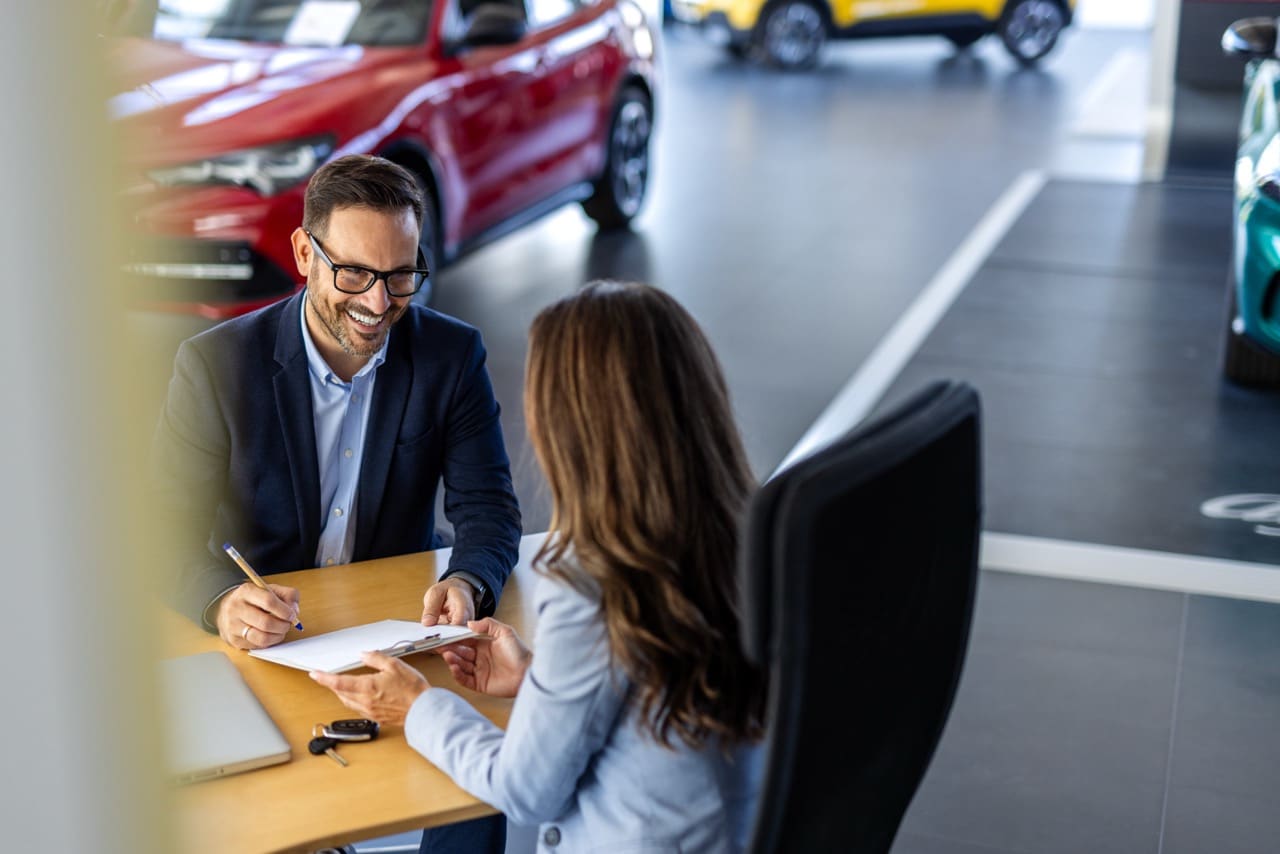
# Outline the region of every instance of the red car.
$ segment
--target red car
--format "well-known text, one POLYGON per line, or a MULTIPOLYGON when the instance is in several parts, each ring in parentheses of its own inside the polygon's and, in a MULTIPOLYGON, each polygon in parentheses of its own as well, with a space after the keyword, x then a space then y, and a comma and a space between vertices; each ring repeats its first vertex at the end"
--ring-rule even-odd
POLYGON ((431 201, 420 241, 430 269, 437 269, 460 254, 566 203, 578 202, 602 228, 624 227, 639 210, 646 191, 656 78, 655 41, 642 12, 626 0, 161 0, 147 38, 120 36, 112 49, 122 83, 109 108, 130 142, 124 177, 128 212, 140 233, 129 266, 146 304, 220 319, 252 310, 299 289, 288 236, 301 221, 305 181, 327 159, 349 153, 376 153, 400 162, 420 176, 431 201))

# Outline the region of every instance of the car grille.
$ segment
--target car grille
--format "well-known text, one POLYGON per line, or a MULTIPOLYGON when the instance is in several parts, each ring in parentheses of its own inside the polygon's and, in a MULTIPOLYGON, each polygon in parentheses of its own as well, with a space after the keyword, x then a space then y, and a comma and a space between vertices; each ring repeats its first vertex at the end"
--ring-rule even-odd
POLYGON ((132 250, 123 270, 137 302, 145 304, 224 303, 254 303, 293 292, 298 284, 273 262, 253 250, 247 243, 230 241, 162 239, 140 242, 132 250))

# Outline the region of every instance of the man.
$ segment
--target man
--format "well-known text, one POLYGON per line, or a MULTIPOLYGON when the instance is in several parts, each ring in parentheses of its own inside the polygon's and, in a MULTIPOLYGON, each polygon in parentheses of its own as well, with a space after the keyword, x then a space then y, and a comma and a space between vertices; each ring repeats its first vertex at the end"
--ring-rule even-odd
POLYGON ((301 294, 199 334, 180 345, 152 454, 159 492, 157 514, 179 534, 177 607, 233 647, 247 649, 279 644, 302 610, 297 589, 269 583, 269 574, 422 551, 442 544, 434 531, 435 488, 443 477, 445 514, 454 527, 455 541, 448 569, 424 594, 422 622, 459 624, 491 613, 516 558, 521 524, 480 335, 466 324, 410 303, 427 275, 418 248, 423 199, 413 174, 381 158, 353 154, 318 169, 307 187, 302 225, 291 236, 296 265, 308 284, 301 294), (221 549, 229 542, 268 580, 267 590, 250 583, 221 549))

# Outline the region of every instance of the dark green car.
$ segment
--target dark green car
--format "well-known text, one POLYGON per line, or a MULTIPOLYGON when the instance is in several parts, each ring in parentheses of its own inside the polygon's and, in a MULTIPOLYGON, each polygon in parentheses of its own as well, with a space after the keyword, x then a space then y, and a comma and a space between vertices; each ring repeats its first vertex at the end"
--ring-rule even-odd
POLYGON ((1280 385, 1280 159, 1280 59, 1276 54, 1277 36, 1276 18, 1244 18, 1233 23, 1222 35, 1222 49, 1228 54, 1246 60, 1245 86, 1235 178, 1235 226, 1229 286, 1227 322, 1223 367, 1226 378, 1245 385, 1280 385))

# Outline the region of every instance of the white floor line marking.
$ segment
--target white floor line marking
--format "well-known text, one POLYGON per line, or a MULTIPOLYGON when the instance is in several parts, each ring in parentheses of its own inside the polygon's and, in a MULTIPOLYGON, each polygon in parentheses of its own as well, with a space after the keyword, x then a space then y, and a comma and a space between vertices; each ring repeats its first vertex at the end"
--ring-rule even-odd
POLYGON ((1028 170, 1015 180, 962 243, 881 341, 873 352, 775 470, 775 474, 845 432, 863 419, 884 393, 936 325, 1001 239, 1045 184, 1046 176, 1042 170, 1028 170))
POLYGON ((1273 602, 1280 602, 1280 569, 1272 565, 1000 533, 983 532, 979 564, 985 569, 1180 592, 1273 602))
MULTIPOLYGON (((980 565, 985 569, 1280 603, 1280 568, 1270 565, 999 533, 983 533, 980 565)), ((781 463, 774 475, 858 424, 876 404, 1001 239, 1046 182, 1045 172, 1031 169, 1015 180, 961 245, 781 463)))

